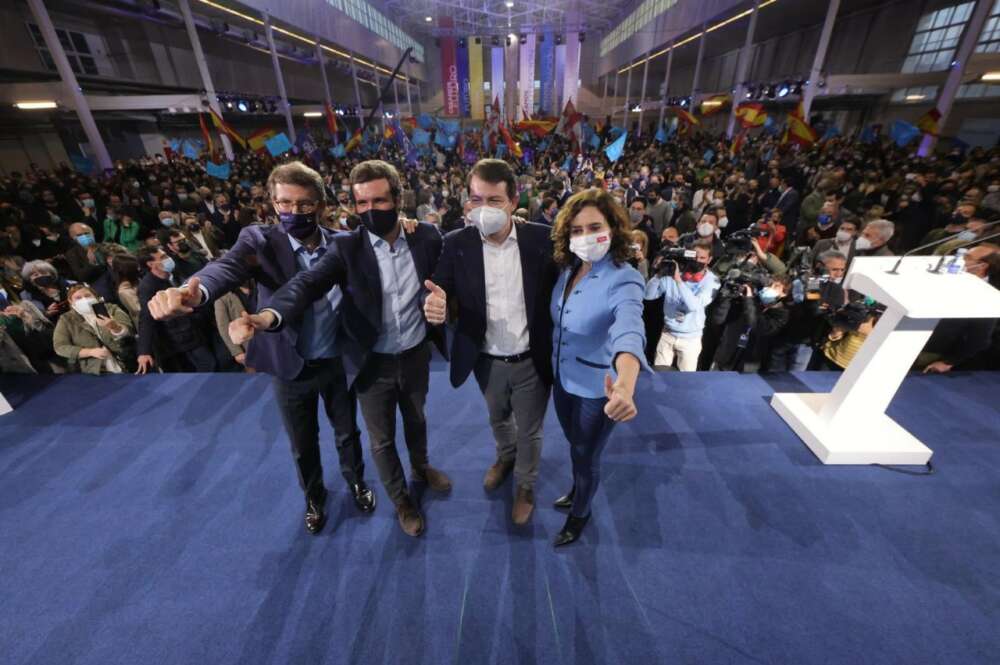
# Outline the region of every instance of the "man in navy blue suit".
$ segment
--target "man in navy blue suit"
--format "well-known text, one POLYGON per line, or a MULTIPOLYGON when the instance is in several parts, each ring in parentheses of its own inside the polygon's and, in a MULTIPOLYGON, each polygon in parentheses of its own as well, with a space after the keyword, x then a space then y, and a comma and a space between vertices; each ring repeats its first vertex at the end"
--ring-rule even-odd
MULTIPOLYGON (((318 436, 318 403, 320 398, 334 431, 341 470, 359 509, 369 514, 375 507, 375 495, 364 481, 364 465, 356 416, 356 395, 349 387, 343 361, 341 322, 343 294, 338 287, 329 288, 299 316, 290 318, 280 334, 263 336, 248 343, 245 365, 272 375, 275 394, 296 463, 299 482, 306 498, 305 526, 310 533, 319 533, 326 521, 325 501, 328 494, 324 486, 318 436)), ((247 226, 231 250, 224 257, 205 266, 186 285, 161 291, 148 303, 152 317, 162 320, 191 313, 195 307, 204 307, 252 278, 257 285, 257 302, 266 303, 275 291, 299 273, 310 268, 329 252, 338 234, 319 226, 326 198, 321 176, 298 161, 275 167, 267 183, 280 224, 273 226, 247 226)))
POLYGON ((400 527, 407 535, 418 536, 424 531, 424 518, 407 489, 406 479, 395 444, 396 408, 400 409, 413 477, 439 492, 450 492, 451 480, 429 464, 424 409, 429 380, 430 340, 447 356, 442 330, 425 322, 423 307, 425 300, 443 309, 443 292, 429 282, 440 256, 442 238, 435 226, 422 223, 406 234, 400 222, 401 185, 397 169, 382 160, 370 160, 357 165, 351 172, 351 190, 362 225, 352 232, 334 237, 330 250, 312 269, 300 273, 272 296, 258 315, 247 315, 230 323, 230 336, 237 345, 255 337, 255 330, 268 331, 267 337, 276 335, 337 285, 343 290, 342 311, 344 363, 352 385, 356 389, 368 432, 373 457, 383 484, 396 509, 400 527))
MULTIPOLYGON (((558 272, 554 263, 550 226, 539 224, 515 224, 511 216, 517 205, 516 178, 510 166, 503 160, 483 159, 475 165, 468 176, 470 225, 447 235, 433 280, 457 306, 457 318, 451 348, 450 379, 456 388, 473 372, 485 398, 496 443, 496 460, 484 477, 485 490, 495 490, 513 469, 515 480, 515 494, 511 520, 518 525, 526 524, 531 518, 543 436, 542 427, 552 381, 551 355, 552 324, 549 306, 558 272)), ((444 323, 444 312, 429 299, 425 314, 431 323, 444 323)))

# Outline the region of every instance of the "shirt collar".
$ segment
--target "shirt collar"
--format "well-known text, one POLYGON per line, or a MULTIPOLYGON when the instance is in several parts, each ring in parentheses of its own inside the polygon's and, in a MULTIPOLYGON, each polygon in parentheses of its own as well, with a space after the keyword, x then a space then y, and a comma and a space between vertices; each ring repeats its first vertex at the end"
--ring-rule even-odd
MULTIPOLYGON (((298 254, 300 250, 305 251, 309 251, 302 243, 289 234, 286 234, 287 237, 294 253, 298 254)), ((321 228, 320 230, 320 241, 318 248, 327 248, 327 242, 326 237, 321 228)))
POLYGON ((390 246, 388 242, 379 236, 367 230, 367 234, 370 242, 373 248, 381 246, 387 247, 391 250, 398 248, 401 242, 406 246, 408 243, 405 230, 401 227, 394 246, 390 246))

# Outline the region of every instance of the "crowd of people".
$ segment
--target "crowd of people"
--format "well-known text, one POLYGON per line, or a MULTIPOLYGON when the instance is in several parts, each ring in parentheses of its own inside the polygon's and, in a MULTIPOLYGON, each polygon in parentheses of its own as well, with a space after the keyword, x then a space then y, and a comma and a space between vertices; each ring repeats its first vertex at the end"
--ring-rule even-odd
MULTIPOLYGON (((516 218, 551 226, 570 195, 593 187, 609 192, 626 211, 632 227, 631 261, 646 281, 646 358, 660 369, 766 371, 844 368, 878 319, 879 305, 840 286, 855 257, 901 254, 937 240, 925 254, 963 254, 964 270, 997 284, 1000 220, 1000 150, 971 149, 921 159, 888 141, 833 139, 808 149, 786 146, 766 134, 748 141, 734 155, 723 138, 701 134, 664 143, 630 137, 622 158, 613 163, 602 153, 578 154, 563 139, 548 137, 546 147, 530 151, 532 160, 508 159, 518 178, 516 218)), ((183 281, 229 250, 247 226, 276 224, 278 217, 264 183, 276 161, 266 154, 238 155, 228 180, 208 176, 203 161, 164 155, 125 162, 100 177, 69 170, 13 172, 3 178, 0 192, 0 372, 109 373, 163 371, 255 371, 246 361, 246 349, 229 338, 228 323, 258 306, 255 284, 243 284, 196 318, 162 322, 150 318, 147 303, 156 292, 183 281)), ((434 146, 415 163, 387 141, 379 155, 400 168, 402 214, 435 225, 443 235, 469 224, 468 164, 459 154, 434 146)), ((918 362, 918 370, 996 369, 999 352, 992 321, 955 321, 942 324, 918 362)), ((330 201, 320 222, 330 230, 351 230, 360 224, 348 176, 363 155, 336 158, 326 151, 304 158, 321 173, 330 201)))

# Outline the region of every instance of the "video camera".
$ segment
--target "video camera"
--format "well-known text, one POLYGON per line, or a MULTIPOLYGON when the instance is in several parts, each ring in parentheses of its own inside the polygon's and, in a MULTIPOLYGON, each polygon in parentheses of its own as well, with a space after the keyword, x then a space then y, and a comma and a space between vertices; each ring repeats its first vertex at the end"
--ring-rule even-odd
POLYGON ((828 314, 828 320, 831 327, 853 331, 857 331, 861 325, 871 318, 880 316, 886 307, 866 300, 850 302, 839 309, 828 314))
POLYGON ((743 229, 732 233, 723 240, 725 251, 731 254, 743 253, 752 251, 752 240, 755 238, 766 238, 770 236, 770 230, 752 227, 751 228, 743 229))
POLYGON ((701 266, 697 263, 695 250, 676 246, 666 246, 661 249, 656 258, 660 261, 658 270, 659 274, 668 276, 673 275, 676 270, 695 272, 701 269, 701 266))
POLYGON ((767 270, 750 263, 745 263, 740 266, 733 268, 724 276, 720 290, 720 296, 730 298, 740 297, 743 291, 743 285, 750 285, 755 294, 770 285, 774 278, 767 270))

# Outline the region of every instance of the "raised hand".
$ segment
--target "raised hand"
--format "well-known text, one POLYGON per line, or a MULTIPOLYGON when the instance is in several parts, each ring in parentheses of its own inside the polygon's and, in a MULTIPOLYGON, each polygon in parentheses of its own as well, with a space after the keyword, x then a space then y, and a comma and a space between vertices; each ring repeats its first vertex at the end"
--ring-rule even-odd
POLYGON ((444 323, 446 315, 447 299, 445 291, 431 280, 426 280, 424 286, 428 289, 429 293, 425 300, 424 307, 425 318, 430 324, 437 325, 444 323))
POLYGON ((170 288, 160 291, 150 300, 148 305, 150 313, 155 320, 166 320, 190 314, 197 305, 201 304, 202 296, 199 279, 195 276, 184 288, 170 288))
POLYGON ((229 325, 228 330, 230 338, 234 344, 243 345, 247 343, 254 335, 257 330, 266 330, 272 327, 275 321, 274 315, 270 311, 266 311, 252 315, 244 311, 240 318, 234 319, 229 325))
POLYGON ((605 393, 608 400, 604 407, 605 414, 612 420, 618 422, 623 422, 634 418, 637 414, 637 410, 630 392, 625 388, 612 381, 610 374, 606 374, 605 379, 605 393))

